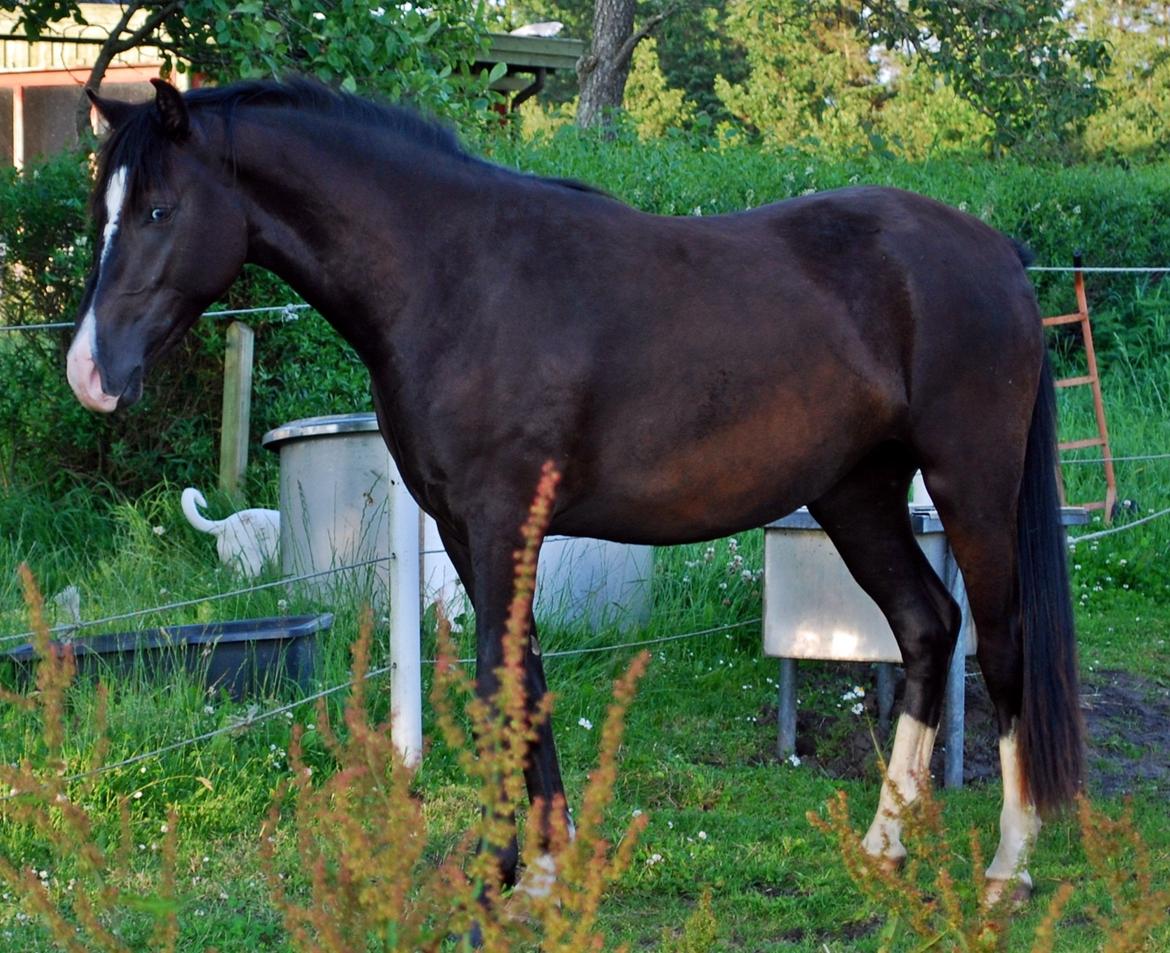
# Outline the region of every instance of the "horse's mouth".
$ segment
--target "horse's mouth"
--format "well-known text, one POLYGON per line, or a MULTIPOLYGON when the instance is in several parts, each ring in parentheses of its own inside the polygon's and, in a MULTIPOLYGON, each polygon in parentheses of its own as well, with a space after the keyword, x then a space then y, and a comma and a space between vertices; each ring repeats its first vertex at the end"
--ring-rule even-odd
POLYGON ((89 410, 109 414, 117 408, 120 397, 105 393, 100 372, 89 351, 81 351, 71 348, 67 362, 67 379, 76 397, 89 410))
POLYGON ((86 316, 67 356, 67 379, 75 395, 83 406, 92 411, 108 414, 119 408, 130 406, 139 400, 142 394, 143 368, 141 363, 130 370, 120 388, 109 386, 108 374, 103 374, 94 355, 92 317, 86 316))
POLYGON ((138 402, 143 395, 143 381, 144 375, 143 366, 140 364, 134 368, 128 377, 126 383, 118 397, 116 403, 117 408, 127 408, 138 402))

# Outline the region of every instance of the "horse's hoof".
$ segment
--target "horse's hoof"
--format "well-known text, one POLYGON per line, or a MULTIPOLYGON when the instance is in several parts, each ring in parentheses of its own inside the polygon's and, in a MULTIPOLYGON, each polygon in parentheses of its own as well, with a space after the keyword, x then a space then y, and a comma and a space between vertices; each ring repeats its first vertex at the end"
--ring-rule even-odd
POLYGON ((889 875, 897 874, 901 870, 905 863, 906 859, 906 855, 900 855, 894 856, 881 854, 879 855, 870 855, 874 864, 881 873, 889 875))
POLYGON ((1025 877, 1009 879, 987 878, 984 899, 985 907, 990 908, 1005 903, 1008 910, 1015 911, 1027 905, 1031 899, 1033 892, 1033 886, 1029 878, 1025 877))
POLYGON ((526 895, 536 900, 542 900, 550 897, 556 882, 556 865, 552 856, 548 854, 542 854, 534 859, 532 863, 527 867, 514 889, 514 894, 526 895))

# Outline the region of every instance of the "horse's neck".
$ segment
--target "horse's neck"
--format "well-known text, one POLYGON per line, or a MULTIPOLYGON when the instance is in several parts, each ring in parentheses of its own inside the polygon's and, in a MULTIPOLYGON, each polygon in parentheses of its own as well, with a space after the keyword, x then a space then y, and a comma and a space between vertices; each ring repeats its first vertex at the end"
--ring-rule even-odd
POLYGON ((411 298, 414 284, 427 273, 431 230, 424 213, 428 195, 452 201, 442 180, 456 160, 441 155, 433 164, 411 161, 411 156, 387 146, 384 154, 347 150, 326 140, 308 145, 281 140, 282 133, 269 129, 267 140, 255 135, 243 137, 237 160, 250 203, 250 259, 281 277, 331 322, 363 358, 383 357, 404 303, 411 298), (282 161, 271 160, 275 149, 282 161))

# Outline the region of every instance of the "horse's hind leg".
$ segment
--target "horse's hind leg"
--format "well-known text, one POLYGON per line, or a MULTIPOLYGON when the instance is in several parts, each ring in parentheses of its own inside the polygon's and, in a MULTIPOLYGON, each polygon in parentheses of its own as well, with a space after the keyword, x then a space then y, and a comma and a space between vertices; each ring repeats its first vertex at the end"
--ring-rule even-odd
POLYGON ((901 650, 906 676, 904 701, 875 817, 863 843, 868 852, 897 865, 906 854, 900 835, 899 805, 913 802, 928 776, 930 758, 941 713, 947 669, 961 623, 961 614, 914 538, 907 505, 907 492, 915 466, 905 447, 891 443, 878 448, 826 494, 809 507, 838 550, 854 578, 884 612, 901 650))
POLYGON ((927 483, 947 533, 948 540, 963 575, 965 589, 978 636, 977 656, 997 718, 1003 791, 999 845, 987 872, 989 902, 997 901, 1009 884, 1013 884, 1017 900, 1028 897, 1033 883, 1025 867, 1028 851, 1042 825, 1030 798, 1021 765, 1017 729, 1023 705, 1024 669, 1018 578, 1017 523, 1016 515, 1018 478, 1005 467, 1002 479, 989 479, 961 466, 946 475, 926 473, 927 483))

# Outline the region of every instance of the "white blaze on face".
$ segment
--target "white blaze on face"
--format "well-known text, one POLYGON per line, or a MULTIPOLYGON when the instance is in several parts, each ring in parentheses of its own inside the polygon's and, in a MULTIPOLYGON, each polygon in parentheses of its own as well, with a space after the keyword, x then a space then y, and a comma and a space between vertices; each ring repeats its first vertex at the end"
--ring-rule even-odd
MULTIPOLYGON (((96 363, 96 314, 91 296, 90 306, 83 319, 68 353, 67 364, 67 378, 73 391, 81 403, 89 409, 100 412, 111 412, 117 407, 118 397, 104 393, 96 363)), ((100 283, 101 273, 108 260, 118 229, 125 199, 127 173, 125 167, 117 169, 110 177, 105 196, 106 223, 103 232, 102 250, 94 286, 95 295, 100 283)))

